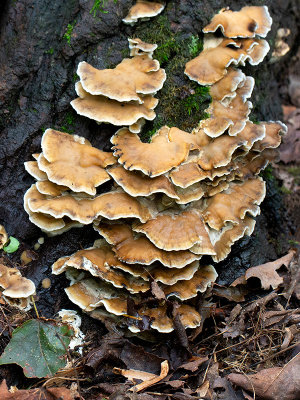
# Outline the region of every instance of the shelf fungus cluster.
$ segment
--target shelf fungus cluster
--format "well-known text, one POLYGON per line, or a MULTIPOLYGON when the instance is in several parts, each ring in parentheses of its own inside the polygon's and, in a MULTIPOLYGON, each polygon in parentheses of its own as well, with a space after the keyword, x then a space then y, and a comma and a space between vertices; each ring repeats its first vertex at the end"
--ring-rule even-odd
POLYGON ((145 43, 138 39, 129 39, 130 54, 133 58, 126 58, 113 69, 98 70, 86 62, 80 62, 77 71, 80 81, 76 83, 75 88, 78 97, 70 103, 78 114, 94 120, 98 123, 109 123, 118 126, 129 126, 129 131, 139 133, 146 120, 153 120, 156 115, 154 110, 158 103, 158 99, 154 97, 157 91, 161 89, 166 78, 165 70, 161 68, 159 62, 152 58, 153 52, 157 46, 152 44, 145 43))
POLYGON ((0 300, 1 298, 10 305, 26 311, 31 308, 31 298, 35 293, 36 289, 34 283, 30 280, 22 276, 20 272, 17 268, 10 268, 0 262, 0 300))
MULTIPOLYGON (((255 65, 265 57, 268 46, 264 39, 270 28, 271 20, 266 7, 244 7, 239 13, 223 9, 204 30, 208 36, 205 49, 197 58, 187 63, 185 74, 201 84, 210 85, 212 101, 208 111, 210 116, 189 133, 174 127, 161 127, 152 137, 150 143, 143 143, 132 126, 140 121, 111 122, 122 127, 111 138, 112 152, 104 152, 95 148, 82 137, 69 135, 48 129, 42 139, 42 153, 33 155, 36 161, 26 162, 26 170, 38 180, 25 194, 25 208, 32 222, 54 235, 75 225, 92 224, 99 235, 93 246, 58 259, 52 266, 52 272, 57 275, 64 273, 71 283, 66 292, 71 301, 93 317, 103 320, 110 319, 136 333, 146 329, 168 332, 174 330, 174 322, 180 320, 185 329, 200 326, 199 298, 217 278, 216 270, 209 262, 209 257, 216 263, 226 258, 235 242, 246 235, 251 235, 265 195, 265 182, 257 175, 271 161, 277 158, 276 150, 286 126, 279 122, 254 123, 248 120, 252 105, 249 100, 254 86, 254 80, 232 65, 244 64, 246 60, 255 65), (98 195, 95 189, 110 178, 113 184, 112 189, 98 195), (212 33, 220 26, 225 38, 214 37, 212 33)), ((84 63, 79 64, 80 82, 77 87, 80 98, 72 102, 74 108, 86 98, 96 103, 88 110, 102 109, 102 102, 110 103, 145 107, 146 99, 153 101, 153 93, 160 88, 165 75, 151 56, 156 47, 133 38, 130 43, 132 58, 125 60, 114 69, 99 71, 84 63), (151 84, 144 81, 151 76, 151 84)))

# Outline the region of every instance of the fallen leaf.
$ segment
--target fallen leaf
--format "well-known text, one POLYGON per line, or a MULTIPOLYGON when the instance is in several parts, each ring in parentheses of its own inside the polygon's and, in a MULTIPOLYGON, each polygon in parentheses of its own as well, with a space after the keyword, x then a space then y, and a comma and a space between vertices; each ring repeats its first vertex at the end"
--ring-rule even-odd
POLYGON ((189 362, 183 364, 178 368, 181 368, 189 371, 194 372, 205 362, 209 359, 208 358, 207 356, 204 357, 193 357, 197 359, 195 359, 189 362))
POLYGON ((199 396, 200 397, 205 397, 208 391, 210 385, 208 380, 206 381, 198 388, 197 388, 196 392, 199 396))
POLYGON ((234 390, 230 382, 225 378, 218 377, 215 381, 211 388, 212 388, 215 394, 217 394, 216 398, 219 400, 233 400, 244 399, 244 396, 242 396, 236 392, 234 390))
POLYGON ((58 370, 67 364, 64 358, 73 332, 67 325, 57 326, 38 320, 29 320, 24 323, 13 331, 11 339, 0 358, 0 365, 7 364, 17 364, 21 366, 26 377, 36 377, 40 378, 45 377, 52 377, 58 370))
POLYGON ((131 369, 145 371, 157 375, 160 373, 161 363, 166 358, 159 357, 156 355, 148 352, 141 346, 136 345, 117 335, 113 336, 109 334, 103 338, 101 346, 91 351, 87 356, 85 365, 94 369, 97 370, 101 364, 106 364, 110 363, 116 366, 116 360, 125 364, 126 369, 131 369))
POLYGON ((137 385, 133 386, 130 390, 130 391, 139 392, 159 382, 166 377, 169 371, 169 367, 167 359, 161 363, 161 370, 160 375, 156 375, 147 373, 143 371, 133 370, 126 370, 115 369, 114 367, 114 372, 117 370, 117 373, 119 373, 125 377, 130 376, 129 380, 138 379, 139 379, 143 381, 143 382, 137 385))
POLYGON ((131 370, 120 369, 120 368, 115 367, 114 366, 113 371, 115 374, 119 374, 125 377, 129 380, 133 381, 137 379, 138 380, 146 381, 157 377, 157 375, 148 372, 136 370, 131 369, 131 370))
POLYGON ((7 245, 2 249, 7 253, 12 253, 18 250, 20 243, 17 239, 11 236, 10 235, 8 245, 7 245))
POLYGON ((223 297, 231 301, 237 302, 241 302, 245 301, 245 294, 249 293, 248 292, 247 289, 243 286, 240 285, 235 287, 234 286, 226 287, 220 287, 214 286, 213 290, 213 294, 219 297, 223 297))
POLYGON ((283 283, 283 279, 276 271, 284 264, 287 268, 295 255, 295 250, 291 250, 288 254, 272 262, 249 268, 244 275, 246 280, 253 277, 257 278, 261 281, 261 285, 263 289, 267 290, 271 287, 274 289, 278 288, 279 285, 283 283))
POLYGON ((62 387, 56 387, 45 389, 47 388, 38 388, 26 390, 15 390, 12 392, 9 391, 5 380, 3 380, 0 385, 0 396, 1 400, 63 400, 74 400, 75 398, 72 393, 72 391, 66 388, 62 387))
POLYGON ((151 291, 154 297, 158 299, 158 300, 162 300, 166 299, 164 291, 163 291, 155 280, 151 282, 151 291))
POLYGON ((300 109, 297 108, 287 115, 285 115, 286 119, 286 124, 288 128, 288 132, 283 139, 283 142, 280 147, 280 159, 285 163, 294 162, 292 161, 298 162, 300 157, 300 109))
POLYGON ((292 309, 288 310, 265 311, 263 315, 262 314, 263 328, 265 328, 272 326, 274 328, 281 328, 282 325, 287 325, 291 319, 293 324, 294 323, 300 322, 300 309, 292 309))
POLYGON ((246 390, 251 392, 255 392, 255 396, 267 400, 296 400, 300 398, 300 354, 298 354, 283 367, 277 367, 265 369, 253 375, 231 374, 228 375, 228 379, 234 384, 241 387, 246 390))
POLYGON ((293 325, 285 328, 285 332, 284 339, 281 345, 281 350, 285 350, 290 344, 296 334, 299 334, 299 330, 296 324, 293 325))

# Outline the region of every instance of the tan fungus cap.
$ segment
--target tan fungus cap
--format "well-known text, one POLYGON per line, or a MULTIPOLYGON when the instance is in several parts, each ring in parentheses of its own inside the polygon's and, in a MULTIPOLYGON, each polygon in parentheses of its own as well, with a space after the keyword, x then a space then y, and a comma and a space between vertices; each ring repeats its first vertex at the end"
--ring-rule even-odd
POLYGON ((236 96, 236 91, 240 85, 242 85, 246 77, 244 73, 239 69, 229 68, 227 74, 220 80, 212 85, 210 89, 210 94, 212 98, 217 101, 221 101, 228 98, 232 98, 236 96))
POLYGON ((129 264, 141 264, 148 265, 153 263, 156 261, 160 261, 165 266, 169 268, 181 268, 201 258, 187 250, 175 251, 166 251, 158 248, 147 238, 143 236, 134 237, 132 230, 128 225, 122 224, 106 224, 102 223, 94 227, 108 242, 113 245, 113 249, 118 259, 129 264))
POLYGON ((266 131, 265 135, 261 140, 256 142, 254 145, 252 150, 261 152, 262 151, 267 148, 276 148, 280 145, 281 141, 281 136, 285 135, 287 132, 287 126, 281 122, 280 121, 272 122, 274 121, 271 121, 262 123, 264 126, 266 131))
MULTIPOLYGON (((35 285, 32 281, 28 279, 23 277, 18 269, 14 268, 10 268, 0 263, 0 287, 3 289, 2 294, 5 298, 16 299, 20 299, 27 298, 35 293, 35 285)), ((18 303, 14 303, 13 300, 10 304, 18 305, 18 303)))
POLYGON ((227 73, 227 67, 232 64, 238 65, 244 57, 244 51, 237 47, 227 47, 233 43, 231 39, 224 39, 217 47, 209 48, 202 51, 199 56, 191 60, 186 64, 184 73, 192 80, 197 82, 202 85, 211 85, 223 78, 227 73))
POLYGON ((36 161, 28 161, 23 163, 26 171, 37 180, 39 181, 43 181, 48 180, 47 174, 39 169, 38 162, 36 161))
POLYGON ((134 100, 142 104, 144 101, 138 94, 151 94, 155 93, 161 89, 166 78, 165 69, 161 69, 157 60, 153 60, 147 55, 136 56, 130 59, 126 58, 113 69, 98 70, 85 62, 80 62, 78 66, 77 73, 79 75, 82 86, 85 91, 93 95, 100 95, 119 102, 126 102, 134 100))
POLYGON ((137 38, 128 38, 130 52, 130 56, 134 56, 143 54, 147 54, 152 58, 153 53, 156 49, 157 48, 157 44, 152 44, 144 42, 141 39, 137 38))
MULTIPOLYGON (((156 308, 149 308, 146 306, 144 306, 139 309, 139 314, 142 318, 143 315, 147 316, 154 321, 151 322, 151 328, 156 330, 162 333, 166 333, 173 332, 174 328, 172 320, 167 316, 167 306, 160 306, 156 308)), ((201 321, 201 317, 199 313, 195 309, 195 308, 189 305, 182 304, 177 308, 177 313, 184 328, 194 328, 200 325, 201 321)), ((133 331, 133 330, 129 325, 129 329, 133 331)), ((134 331, 139 331, 138 329, 134 331)))
POLYGON ((136 23, 139 19, 143 19, 153 17, 161 13, 165 7, 164 4, 162 4, 157 2, 138 0, 135 5, 131 7, 128 14, 122 21, 127 24, 132 24, 136 23))
POLYGON ((215 262, 219 262, 225 259, 229 254, 231 250, 232 245, 237 241, 246 235, 249 236, 253 233, 255 226, 256 221, 252 218, 247 216, 244 219, 239 221, 237 225, 232 225, 221 230, 221 234, 218 239, 214 244, 215 249, 217 254, 212 256, 212 257, 215 262))
POLYGON ((79 97, 70 103, 78 114, 89 118, 99 122, 110 123, 117 126, 131 125, 136 124, 132 129, 139 132, 143 123, 136 123, 144 119, 153 120, 156 115, 153 110, 159 101, 150 95, 143 97, 143 104, 138 103, 137 101, 121 102, 110 99, 104 96, 92 95, 83 90, 81 83, 77 82, 75 86, 76 92, 79 96, 79 97))
POLYGON ((182 300, 186 300, 196 296, 198 292, 202 293, 206 291, 217 278, 218 274, 212 265, 208 265, 206 266, 200 266, 197 272, 194 274, 192 279, 179 281, 175 285, 164 287, 164 292, 167 298, 172 296, 180 298, 182 300))
POLYGON ((63 193, 69 190, 69 188, 65 186, 59 185, 56 184, 47 180, 43 181, 37 181, 35 184, 38 191, 42 194, 48 195, 54 197, 59 196, 63 193))
POLYGON ((207 200, 207 206, 202 213, 204 220, 212 229, 219 230, 229 222, 235 224, 239 223, 240 219, 244 219, 246 212, 253 216, 259 215, 260 211, 259 207, 265 196, 265 183, 260 177, 255 179, 250 179, 240 184, 231 182, 229 189, 212 197, 207 200))
POLYGON ((219 27, 224 35, 229 38, 244 37, 248 38, 257 35, 263 37, 265 37, 271 28, 272 22, 267 6, 247 6, 236 12, 227 9, 223 9, 213 17, 211 22, 203 30, 204 33, 215 32, 219 27))
POLYGON ((143 224, 133 224, 133 230, 136 232, 144 233, 155 246, 166 251, 177 250, 185 250, 191 248, 194 244, 199 243, 206 249, 210 250, 213 249, 204 223, 200 214, 196 210, 184 211, 178 214, 172 213, 170 211, 160 214, 154 218, 143 224))
POLYGON ((5 229, 3 225, 0 225, 0 249, 2 249, 4 247, 8 240, 8 236, 5 229))
POLYGON ((149 196, 155 193, 164 193, 172 198, 178 198, 173 185, 166 176, 162 175, 152 178, 148 177, 141 173, 133 171, 129 171, 125 169, 120 165, 116 165, 111 168, 107 171, 117 184, 121 186, 127 193, 134 197, 141 196, 149 196))
POLYGON ((118 157, 118 162, 124 166, 128 170, 138 170, 151 177, 155 177, 161 175, 182 163, 188 155, 189 149, 189 145, 185 143, 180 143, 170 142, 168 138, 169 127, 162 127, 152 138, 151 143, 142 143, 137 135, 132 133, 126 128, 121 129, 112 137, 111 142, 113 145, 114 155, 118 157))
MULTIPOLYGON (((139 278, 134 277, 128 274, 123 272, 122 263, 118 261, 110 247, 103 240, 103 244, 98 248, 91 248, 78 251, 67 259, 62 266, 56 269, 56 262, 52 267, 52 273, 57 274, 65 271, 71 267, 80 270, 88 271, 93 276, 101 279, 112 284, 115 288, 123 288, 127 290, 131 293, 135 293, 144 292, 150 289, 150 284, 139 278), (112 267, 117 266, 117 270, 112 267)), ((60 264, 60 260, 58 260, 58 264, 60 264)))
POLYGON ((114 288, 114 286, 94 278, 86 278, 88 279, 83 279, 75 283, 69 287, 64 290, 71 301, 85 311, 91 311, 103 304, 106 309, 106 302, 109 302, 111 300, 118 300, 110 306, 107 311, 111 312, 117 315, 121 315, 126 313, 127 309, 127 304, 125 295, 122 299, 122 294, 114 288))
POLYGON ((85 192, 92 195, 96 193, 96 187, 109 180, 110 178, 104 168, 115 163, 116 161, 111 152, 105 152, 93 147, 82 138, 57 131, 48 128, 43 135, 41 144, 43 152, 38 159, 39 168, 44 171, 52 182, 57 184, 67 186, 75 192, 85 192))
POLYGON ((203 129, 205 133, 209 136, 213 138, 217 137, 221 135, 228 129, 228 133, 230 136, 234 136, 244 128, 252 107, 252 103, 248 101, 244 102, 243 97, 237 93, 237 95, 228 103, 230 104, 225 105, 219 101, 213 100, 209 107, 206 111, 210 114, 210 118, 200 121, 199 128, 203 129))
POLYGON ((141 221, 145 222, 153 216, 149 209, 149 205, 144 205, 136 199, 130 196, 121 190, 118 190, 102 194, 93 198, 78 198, 72 193, 53 198, 49 198, 45 195, 38 192, 35 185, 32 185, 30 189, 26 192, 28 204, 30 211, 47 214, 55 218, 59 218, 68 217, 83 224, 88 224, 93 222, 93 220, 100 216, 110 219, 129 218, 137 218, 141 221))
POLYGON ((212 181, 215 177, 222 176, 230 174, 234 167, 231 163, 226 166, 212 169, 208 170, 204 170, 199 166, 197 161, 190 160, 192 161, 187 160, 187 162, 182 164, 170 172, 170 177, 173 183, 177 186, 184 188, 188 187, 196 183, 204 180, 208 180, 212 181))

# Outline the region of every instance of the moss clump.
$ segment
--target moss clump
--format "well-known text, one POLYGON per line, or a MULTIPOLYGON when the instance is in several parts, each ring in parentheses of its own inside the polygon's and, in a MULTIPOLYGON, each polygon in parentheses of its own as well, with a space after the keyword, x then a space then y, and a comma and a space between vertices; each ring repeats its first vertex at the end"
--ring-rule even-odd
POLYGON ((63 37, 67 42, 70 47, 71 43, 71 39, 72 33, 76 23, 76 21, 75 21, 72 23, 67 25, 66 31, 64 35, 63 36, 63 37))
POLYGON ((63 125, 58 128, 60 131, 71 134, 75 132, 73 125, 74 127, 75 119, 75 115, 74 113, 70 111, 65 116, 63 121, 63 125))
POLYGON ((265 168, 266 169, 259 174, 263 177, 264 180, 274 181, 275 179, 274 175, 273 174, 273 169, 271 165, 269 165, 265 168))
POLYGON ((141 135, 141 139, 146 141, 150 139, 153 133, 163 125, 174 126, 187 131, 190 131, 197 126, 200 120, 209 117, 205 111, 210 102, 209 89, 200 85, 188 79, 184 74, 185 64, 200 53, 203 45, 202 38, 196 35, 181 33, 173 33, 171 29, 169 21, 165 15, 161 15, 149 24, 142 22, 138 23, 133 37, 138 37, 142 40, 149 43, 156 43, 158 46, 154 54, 154 58, 157 59, 165 70, 167 75, 167 79, 162 89, 155 95, 159 99, 159 103, 155 110, 157 116, 153 122, 146 124, 141 135))
MULTIPOLYGON (((90 11, 90 15, 91 13, 95 19, 98 13, 99 12, 103 14, 107 14, 109 12, 103 7, 105 7, 108 0, 94 0, 94 3, 90 11)), ((113 0, 115 4, 118 0, 113 0)))

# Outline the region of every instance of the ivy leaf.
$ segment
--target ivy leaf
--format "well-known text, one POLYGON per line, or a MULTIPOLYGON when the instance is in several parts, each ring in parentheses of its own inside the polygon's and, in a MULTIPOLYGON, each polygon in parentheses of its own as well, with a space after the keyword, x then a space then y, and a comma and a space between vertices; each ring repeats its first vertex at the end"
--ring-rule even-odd
POLYGON ((15 238, 11 236, 9 238, 9 244, 2 249, 7 253, 12 253, 18 250, 20 244, 18 240, 18 239, 15 238))
POLYGON ((27 321, 13 331, 11 339, 0 358, 0 365, 7 364, 17 364, 21 366, 26 377, 33 378, 52 377, 58 370, 66 365, 65 356, 73 331, 66 325, 58 326, 35 319, 27 321))

